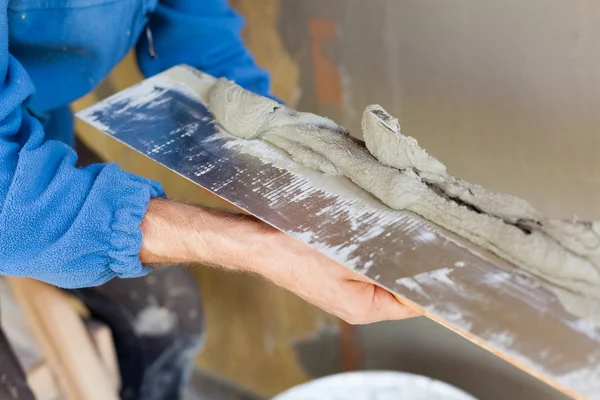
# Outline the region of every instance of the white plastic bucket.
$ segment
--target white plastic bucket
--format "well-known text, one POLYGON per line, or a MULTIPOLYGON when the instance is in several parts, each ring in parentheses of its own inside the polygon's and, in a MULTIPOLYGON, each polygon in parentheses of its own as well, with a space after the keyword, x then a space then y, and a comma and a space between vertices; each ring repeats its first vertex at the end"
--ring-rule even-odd
POLYGON ((446 383, 422 376, 399 372, 383 371, 361 371, 334 375, 318 379, 291 389, 277 396, 271 400, 476 400, 474 397, 446 383))

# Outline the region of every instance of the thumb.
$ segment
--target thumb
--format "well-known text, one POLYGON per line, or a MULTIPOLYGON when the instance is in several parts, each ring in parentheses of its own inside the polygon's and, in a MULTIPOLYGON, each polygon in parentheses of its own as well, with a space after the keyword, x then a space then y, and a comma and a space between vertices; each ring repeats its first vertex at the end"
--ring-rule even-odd
POLYGON ((369 314, 374 318, 379 318, 372 322, 387 320, 399 320, 422 316, 422 313, 403 304, 402 300, 387 290, 381 287, 372 279, 362 275, 354 274, 352 280, 357 284, 362 284, 364 289, 370 285, 372 288, 372 310, 369 314))
POLYGON ((389 320, 401 320, 421 316, 421 313, 405 305, 390 292, 376 285, 373 296, 373 318, 377 318, 378 321, 389 320))
POLYGON ((395 298, 393 294, 382 288, 370 282, 358 281, 353 281, 349 284, 353 287, 352 292, 357 295, 354 297, 356 304, 350 307, 354 310, 352 317, 348 322, 352 324, 366 324, 388 320, 400 320, 415 317, 421 314, 403 304, 395 298))

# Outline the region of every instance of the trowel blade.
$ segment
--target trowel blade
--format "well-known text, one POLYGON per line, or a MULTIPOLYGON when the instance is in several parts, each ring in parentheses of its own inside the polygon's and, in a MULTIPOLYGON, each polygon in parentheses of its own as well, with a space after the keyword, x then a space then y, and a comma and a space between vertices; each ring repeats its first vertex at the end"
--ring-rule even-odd
POLYGON ((263 142, 237 139, 215 125, 206 107, 209 92, 216 79, 187 67, 176 67, 115 95, 79 113, 78 117, 92 126, 248 213, 293 236, 359 273, 369 277, 392 292, 410 306, 572 397, 600 399, 600 331, 587 321, 567 312, 553 294, 509 264, 491 254, 411 213, 391 210, 344 178, 327 176, 301 166, 263 142))

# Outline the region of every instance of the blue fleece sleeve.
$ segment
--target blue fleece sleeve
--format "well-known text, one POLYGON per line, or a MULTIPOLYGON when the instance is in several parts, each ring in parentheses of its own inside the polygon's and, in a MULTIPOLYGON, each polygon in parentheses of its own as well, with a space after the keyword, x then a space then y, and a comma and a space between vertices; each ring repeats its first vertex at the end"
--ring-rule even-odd
POLYGON ((188 64, 216 77, 225 77, 234 81, 246 89, 265 96, 270 96, 270 78, 268 73, 257 66, 251 54, 245 47, 240 33, 244 23, 241 16, 231 9, 226 0, 160 0, 158 7, 151 17, 149 22, 153 36, 157 57, 153 59, 149 54, 147 37, 143 34, 137 46, 137 55, 140 68, 147 77, 179 64, 188 64))
POLYGON ((35 278, 67 289, 99 285, 115 277, 138 277, 148 272, 140 263, 138 254, 141 243, 140 224, 151 197, 163 195, 159 184, 127 173, 114 164, 95 165, 85 168, 75 168, 76 155, 72 149, 57 141, 45 141, 42 125, 26 111, 23 103, 34 91, 33 85, 24 68, 9 52, 7 13, 7 0, 0 0, 0 274, 35 278))

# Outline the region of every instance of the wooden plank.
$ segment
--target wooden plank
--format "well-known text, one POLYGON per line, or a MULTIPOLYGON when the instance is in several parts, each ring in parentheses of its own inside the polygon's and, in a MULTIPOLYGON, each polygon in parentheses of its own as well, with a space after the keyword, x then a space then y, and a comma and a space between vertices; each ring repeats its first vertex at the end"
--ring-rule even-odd
POLYGON ((53 376, 48 365, 44 363, 37 364, 25 372, 28 384, 36 399, 39 400, 57 400, 61 395, 61 394, 56 384, 53 376))
POLYGON ((117 400, 118 396, 113 382, 101 363, 93 343, 85 328, 84 324, 63 293, 59 290, 43 283, 34 280, 21 278, 9 278, 14 295, 23 307, 38 343, 40 343, 49 366, 58 385, 67 400, 117 400))
POLYGON ((6 278, 0 278, 0 313, 2 328, 17 357, 23 369, 27 370, 36 366, 43 362, 44 356, 40 347, 36 341, 26 318, 23 308, 15 298, 8 281, 6 278))
POLYGON ((112 381, 114 389, 118 391, 120 389, 121 383, 120 371, 115 347, 111 330, 106 325, 94 320, 89 320, 85 322, 86 328, 93 342, 103 365, 112 381))
POLYGON ((40 347, 46 363, 49 367, 57 385, 61 393, 68 399, 77 399, 76 394, 76 390, 72 386, 62 370, 60 361, 53 344, 48 337, 44 329, 42 322, 38 316, 38 311, 33 301, 30 299, 28 287, 26 283, 26 279, 7 277, 9 283, 15 299, 19 302, 35 340, 40 347))

